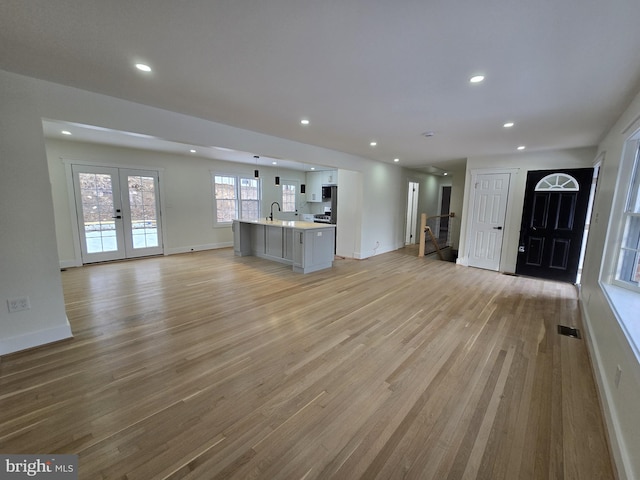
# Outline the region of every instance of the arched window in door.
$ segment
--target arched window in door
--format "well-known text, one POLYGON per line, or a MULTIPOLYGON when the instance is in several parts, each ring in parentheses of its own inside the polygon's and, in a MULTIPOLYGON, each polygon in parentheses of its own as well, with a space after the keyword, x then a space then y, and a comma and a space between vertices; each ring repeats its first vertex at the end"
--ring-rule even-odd
POLYGON ((579 191, 579 185, 575 178, 570 175, 563 173, 554 173, 544 177, 536 184, 535 191, 579 191))

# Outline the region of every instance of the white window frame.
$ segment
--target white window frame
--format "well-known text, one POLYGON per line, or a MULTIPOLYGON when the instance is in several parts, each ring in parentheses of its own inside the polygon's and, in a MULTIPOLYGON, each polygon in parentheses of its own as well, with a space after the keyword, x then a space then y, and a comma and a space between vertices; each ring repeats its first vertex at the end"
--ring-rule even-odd
MULTIPOLYGON (((630 269, 634 270, 638 268, 638 260, 640 256, 640 231, 632 232, 632 223, 640 222, 640 141, 635 141, 629 146, 635 146, 634 164, 632 170, 631 181, 626 185, 620 185, 625 191, 625 198, 624 207, 622 211, 616 248, 617 252, 612 279, 612 283, 618 286, 640 293, 640 282, 635 281, 631 278, 622 278, 622 274, 630 269), (633 234, 633 238, 628 238, 629 234, 633 234)), ((634 228, 638 229, 637 224, 634 228)))
POLYGON ((218 220, 218 198, 216 198, 216 177, 229 178, 234 180, 234 192, 235 198, 233 198, 235 205, 234 219, 242 219, 247 220, 260 218, 261 212, 262 192, 260 179, 257 179, 247 174, 239 174, 215 172, 211 171, 211 179, 213 202, 213 216, 214 226, 228 226, 232 224, 233 219, 227 221, 222 221, 218 220), (257 182, 258 196, 257 200, 253 199, 243 199, 241 185, 243 180, 252 181, 257 182), (257 216, 251 217, 244 213, 242 208, 243 202, 257 202, 257 216))
POLYGON ((632 186, 634 167, 640 164, 638 153, 640 146, 640 129, 630 136, 624 144, 611 211, 601 266, 600 286, 638 361, 640 361, 640 324, 637 320, 637 306, 640 299, 640 291, 630 288, 630 285, 620 282, 616 278, 620 250, 623 240, 624 229, 626 225, 626 218, 623 214, 627 207, 629 196, 632 186))
POLYGON ((297 182, 290 181, 284 180, 281 184, 281 188, 282 212, 293 213, 297 211, 297 197, 298 187, 297 182), (287 187, 293 187, 293 202, 286 200, 286 193, 287 187), (293 208, 287 208, 292 202, 293 204, 293 208))
POLYGON ((239 189, 239 206, 240 210, 239 214, 241 219, 246 220, 255 220, 261 217, 261 183, 259 178, 251 177, 244 175, 239 177, 238 187, 239 189), (243 190, 242 185, 243 181, 254 183, 256 184, 257 192, 256 198, 243 198, 242 194, 243 190), (255 207, 250 209, 244 207, 249 204, 255 204, 255 207), (256 212, 251 216, 250 211, 256 212))

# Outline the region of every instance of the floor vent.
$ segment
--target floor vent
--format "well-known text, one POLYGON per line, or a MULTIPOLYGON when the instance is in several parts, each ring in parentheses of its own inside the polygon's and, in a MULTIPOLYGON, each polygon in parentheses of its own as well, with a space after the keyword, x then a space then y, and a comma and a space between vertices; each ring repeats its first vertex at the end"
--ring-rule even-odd
POLYGON ((580 331, 578 329, 561 325, 558 325, 558 333, 561 335, 567 336, 575 338, 581 339, 580 331))

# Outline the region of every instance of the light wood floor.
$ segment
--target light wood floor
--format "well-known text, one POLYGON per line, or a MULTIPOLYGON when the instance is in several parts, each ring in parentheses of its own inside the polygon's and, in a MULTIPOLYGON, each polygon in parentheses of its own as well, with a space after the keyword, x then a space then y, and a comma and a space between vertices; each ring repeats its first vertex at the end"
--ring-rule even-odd
POLYGON ((337 260, 334 269, 306 275, 292 273, 291 268, 252 257, 235 258, 230 249, 70 269, 62 274, 68 315, 75 339, 4 357, 0 364, 0 453, 79 453, 81 479, 248 478, 273 479, 612 479, 613 475, 585 341, 557 335, 557 324, 581 327, 575 289, 570 285, 498 274, 416 256, 403 250, 364 260, 337 260))

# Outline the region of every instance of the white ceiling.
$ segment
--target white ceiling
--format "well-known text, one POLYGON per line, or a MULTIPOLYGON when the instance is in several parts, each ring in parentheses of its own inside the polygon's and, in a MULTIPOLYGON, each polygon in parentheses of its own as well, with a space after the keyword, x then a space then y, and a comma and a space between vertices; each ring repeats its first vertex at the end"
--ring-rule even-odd
MULTIPOLYGON (((155 151, 180 155, 194 155, 200 157, 254 165, 257 169, 264 166, 304 171, 317 170, 327 170, 327 166, 305 163, 301 163, 300 161, 271 156, 259 155, 252 152, 241 151, 212 145, 196 145, 171 141, 150 135, 110 129, 96 126, 58 120, 42 119, 44 137, 49 138, 92 143, 155 151)), ((430 173, 444 173, 437 169, 432 168, 430 173)))
POLYGON ((469 156, 513 153, 519 144, 532 151, 595 145, 640 87, 640 0, 393 0, 266 0, 137 0, 133 2, 97 0, 0 0, 0 68, 299 142, 316 145, 385 162, 400 158, 400 165, 417 168, 431 166, 442 169, 469 156), (132 68, 137 61, 149 64, 154 71, 147 75, 132 68), (481 84, 469 84, 469 77, 480 72, 487 77, 481 84), (508 121, 516 122, 510 130, 501 126, 508 121), (308 118, 311 125, 301 126, 300 119, 308 118), (431 138, 422 135, 426 131, 436 132, 431 138))

